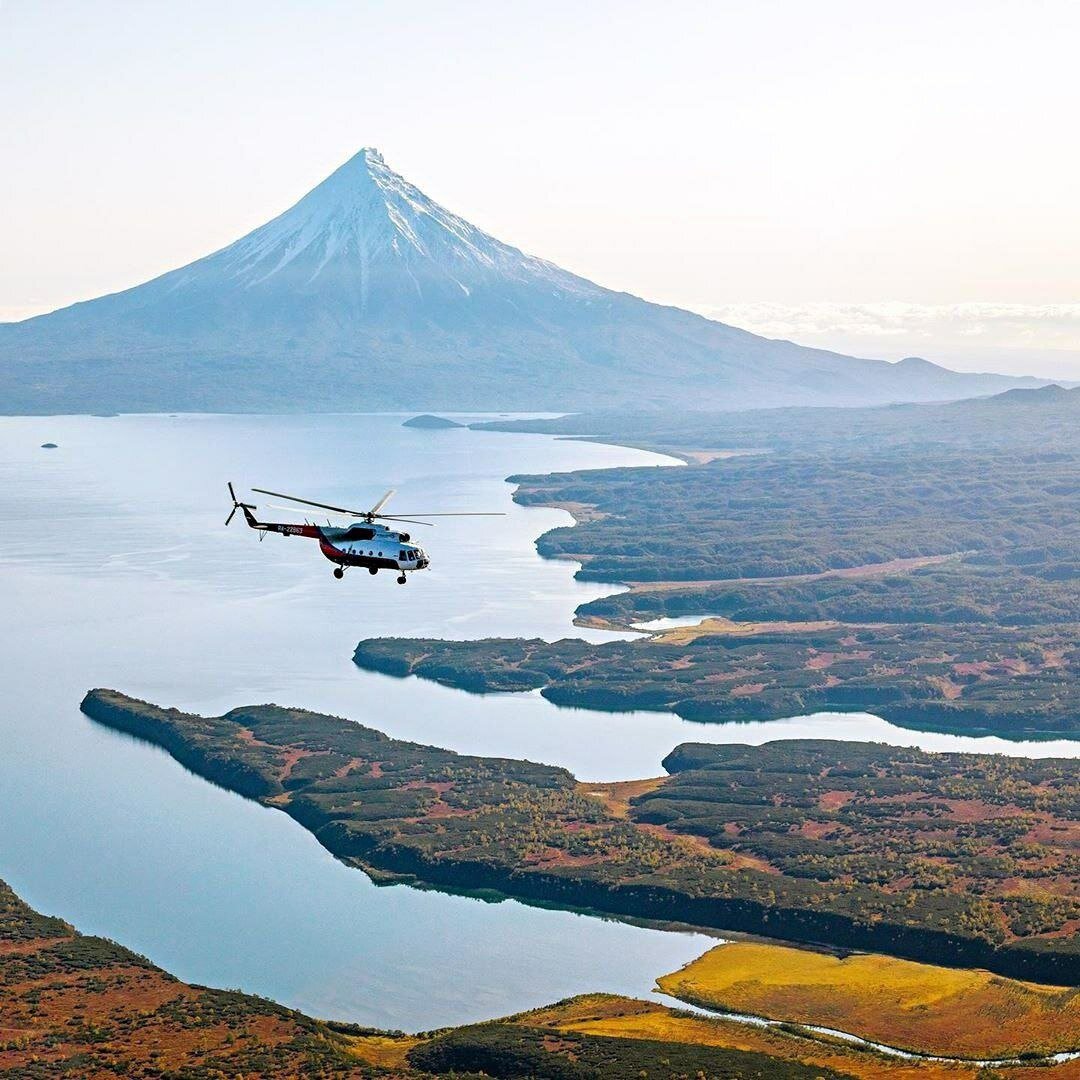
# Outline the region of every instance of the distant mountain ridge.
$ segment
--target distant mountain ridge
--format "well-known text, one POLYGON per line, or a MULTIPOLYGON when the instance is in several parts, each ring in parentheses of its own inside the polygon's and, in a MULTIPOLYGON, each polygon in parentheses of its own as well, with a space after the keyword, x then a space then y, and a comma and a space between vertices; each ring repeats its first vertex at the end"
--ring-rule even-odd
POLYGON ((440 206, 387 166, 377 150, 363 149, 283 214, 211 255, 136 287, 0 328, 0 412, 206 410, 267 411, 423 408, 446 410, 545 410, 676 405, 691 409, 800 404, 864 404, 964 397, 1041 384, 1044 380, 957 373, 917 358, 889 364, 771 340, 683 311, 604 288, 497 240, 440 206))
POLYGON ((1074 453, 1080 431, 1080 387, 1068 389, 1052 384, 1035 389, 1015 388, 996 395, 939 402, 922 402, 860 407, 809 406, 715 411, 699 410, 599 411, 542 419, 522 419, 476 422, 469 425, 476 429, 543 433, 565 437, 580 437, 677 453, 692 447, 698 450, 747 451, 902 455, 914 452, 948 456, 959 452, 969 461, 982 454, 1003 454, 1017 458, 1049 454, 1074 453))
POLYGON ((1055 381, 1035 388, 1016 387, 987 399, 999 405, 1019 403, 1027 404, 1048 402, 1057 404, 1063 401, 1080 402, 1080 386, 1064 386, 1055 381))

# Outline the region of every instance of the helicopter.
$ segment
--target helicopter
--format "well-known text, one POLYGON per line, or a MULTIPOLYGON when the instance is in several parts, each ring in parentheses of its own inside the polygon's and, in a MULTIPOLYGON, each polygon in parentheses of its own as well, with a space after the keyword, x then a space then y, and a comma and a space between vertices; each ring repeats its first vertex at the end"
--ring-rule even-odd
MULTIPOLYGON (((388 522, 434 526, 432 522, 417 520, 417 515, 388 515, 381 512, 395 492, 391 488, 370 510, 354 510, 257 488, 252 491, 306 506, 315 507, 357 519, 346 525, 318 525, 306 520, 304 524, 258 521, 254 515, 255 505, 237 500, 232 482, 227 484, 233 506, 224 524, 228 527, 238 509, 242 512, 248 526, 260 532, 260 540, 269 532, 290 536, 300 536, 318 540, 322 554, 334 564, 333 576, 340 581, 348 567, 365 567, 372 576, 382 569, 397 570, 397 584, 407 584, 406 572, 429 568, 430 559, 424 550, 411 542, 410 534, 384 524, 388 522)), ((427 514, 422 517, 505 516, 501 513, 466 512, 427 514)), ((293 507, 275 507, 291 513, 301 513, 293 507)))

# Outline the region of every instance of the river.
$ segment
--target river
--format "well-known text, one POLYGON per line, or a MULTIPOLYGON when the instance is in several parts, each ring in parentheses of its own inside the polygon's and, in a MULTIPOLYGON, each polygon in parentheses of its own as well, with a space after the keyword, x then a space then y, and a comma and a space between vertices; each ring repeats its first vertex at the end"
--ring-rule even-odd
MULTIPOLYGON (((520 756, 568 766, 586 780, 656 775, 664 753, 686 739, 757 742, 796 735, 873 738, 934 748, 1024 750, 1012 743, 908 732, 864 715, 805 717, 765 724, 702 726, 657 713, 605 714, 558 709, 536 694, 475 697, 415 679, 397 680, 358 671, 350 660, 357 639, 379 635, 611 637, 571 627, 573 607, 611 589, 573 581, 574 564, 539 559, 535 536, 570 519, 561 511, 514 506, 507 474, 675 462, 643 451, 522 434, 404 429, 398 416, 311 416, 155 416, 0 418, 0 596, 6 701, 0 717, 0 875, 34 906, 138 950, 186 980, 260 993, 317 1015, 414 1030, 502 1015, 590 989, 648 996, 655 976, 681 966, 712 943, 704 935, 663 931, 507 901, 496 903, 397 886, 383 889, 335 861, 294 821, 193 777, 161 751, 95 725, 77 710, 85 689, 106 685, 160 703, 211 713, 258 701, 300 705, 351 717, 391 734, 472 752, 520 756), (501 510, 505 518, 443 519, 436 528, 415 530, 434 563, 400 588, 389 574, 351 573, 340 583, 310 540, 256 536, 237 519, 226 531, 226 480, 285 491, 342 505, 370 505, 391 485, 398 491, 388 511, 501 510)), ((1032 753, 1080 755, 1080 745, 1064 741, 1027 746, 1032 753)))

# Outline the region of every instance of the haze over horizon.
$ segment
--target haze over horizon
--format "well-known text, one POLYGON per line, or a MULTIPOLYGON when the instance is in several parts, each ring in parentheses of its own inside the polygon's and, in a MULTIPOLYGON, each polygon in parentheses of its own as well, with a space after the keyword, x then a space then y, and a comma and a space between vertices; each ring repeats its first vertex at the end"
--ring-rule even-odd
POLYGON ((1022 11, 1009 4, 916 5, 895 18, 838 0, 808 10, 775 1, 754 7, 680 2, 660 18, 643 5, 443 6, 326 3, 317 10, 286 3, 188 7, 54 4, 46 8, 10 0, 0 6, 0 87, 9 106, 0 117, 0 138, 13 164, 0 175, 0 198, 13 210, 0 257, 0 319, 19 319, 131 286, 223 246, 282 210, 363 145, 374 145, 436 200, 508 242, 606 286, 688 308, 762 334, 871 357, 918 355, 957 368, 1080 379, 1080 295, 1074 258, 1080 227, 1075 191, 1080 152, 1066 135, 1080 80, 1070 55, 1080 14, 1055 0, 1022 11), (1014 63, 1019 54, 1041 56, 1038 65, 1014 63))

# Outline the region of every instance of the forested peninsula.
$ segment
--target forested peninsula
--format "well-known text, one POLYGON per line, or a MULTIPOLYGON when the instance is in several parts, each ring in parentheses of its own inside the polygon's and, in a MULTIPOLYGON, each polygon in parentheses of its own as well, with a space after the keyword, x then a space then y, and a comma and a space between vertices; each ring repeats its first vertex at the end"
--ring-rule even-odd
POLYGON ((624 442, 680 453, 689 463, 681 468, 626 468, 514 478, 518 503, 573 507, 578 524, 549 531, 537 543, 542 555, 579 560, 578 578, 630 586, 578 608, 581 624, 623 630, 660 617, 700 617, 701 624, 619 642, 369 640, 361 642, 354 657, 360 666, 392 674, 414 674, 473 691, 538 689, 558 704, 609 710, 662 709, 699 721, 763 720, 821 710, 867 710, 909 728, 1032 739, 1076 735, 1080 721, 1080 391, 1053 387, 955 403, 862 409, 778 409, 744 413, 610 414, 482 425, 489 428, 540 430, 624 442))
POLYGON ((522 899, 607 913, 880 951, 903 957, 970 966, 1055 984, 1080 984, 1080 786, 1074 762, 943 754, 880 745, 821 741, 776 742, 762 747, 683 745, 664 760, 669 776, 626 784, 581 784, 565 769, 510 759, 476 757, 403 741, 340 718, 270 705, 246 707, 210 718, 158 707, 109 690, 94 690, 82 702, 85 713, 104 724, 154 742, 201 776, 289 814, 312 832, 327 849, 382 881, 405 881, 457 890, 489 890, 522 899))

